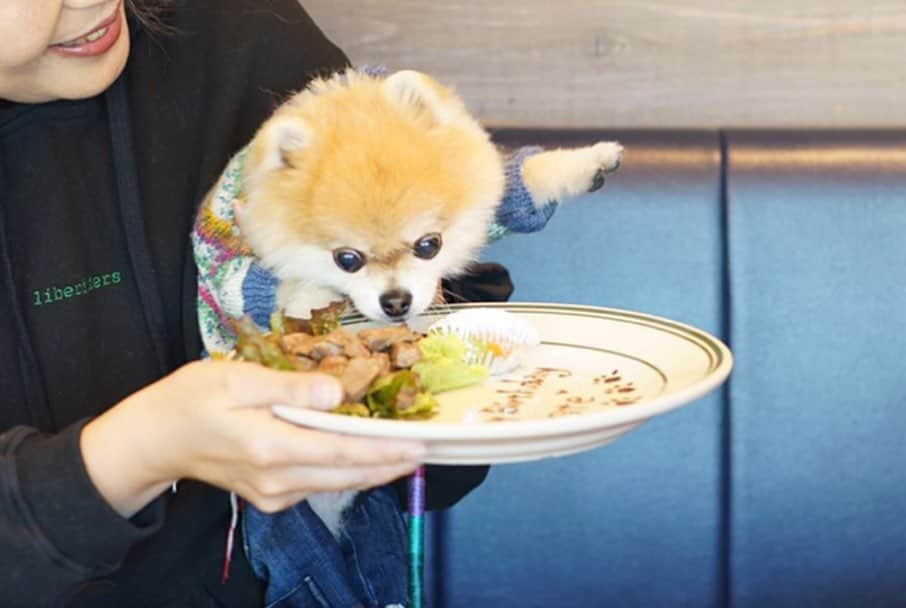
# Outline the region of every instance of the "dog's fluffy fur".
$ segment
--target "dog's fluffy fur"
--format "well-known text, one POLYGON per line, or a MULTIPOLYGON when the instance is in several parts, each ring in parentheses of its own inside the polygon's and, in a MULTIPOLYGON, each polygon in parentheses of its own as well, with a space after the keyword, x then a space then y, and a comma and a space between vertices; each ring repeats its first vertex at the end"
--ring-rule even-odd
MULTIPOLYGON (((364 316, 381 321, 393 320, 380 304, 381 295, 393 290, 409 292, 412 297, 405 318, 420 313, 433 302, 441 278, 462 271, 485 243, 487 231, 505 190, 503 159, 486 132, 454 93, 422 73, 407 71, 376 79, 351 70, 328 79, 317 80, 285 104, 260 129, 251 143, 244 174, 244 202, 235 210, 242 236, 260 261, 279 281, 278 304, 292 316, 307 317, 313 309, 347 297, 364 316), (354 273, 342 270, 334 261, 335 250, 348 248, 362 253, 367 263, 354 273), (442 247, 435 257, 425 260, 414 255, 413 245, 431 233, 442 235, 442 247)), ((584 193, 592 187, 597 174, 616 169, 622 149, 616 143, 602 143, 585 148, 542 152, 526 160, 522 179, 539 205, 584 193)), ((309 502, 336 535, 340 527, 340 515, 353 493, 312 496, 309 502)))
POLYGON ((422 311, 432 302, 440 278, 463 269, 485 242, 486 229, 503 194, 504 175, 501 157, 481 126, 470 116, 459 99, 428 77, 414 72, 400 72, 379 80, 350 71, 334 79, 317 81, 283 107, 260 130, 249 149, 245 207, 238 216, 242 234, 261 261, 280 280, 279 303, 292 315, 307 317, 311 310, 346 296, 363 315, 376 320, 390 320, 379 304, 379 297, 392 288, 412 293, 409 316, 422 311), (358 272, 345 272, 334 263, 333 252, 340 247, 361 251, 367 262, 358 272), (442 234, 443 244, 437 256, 428 260, 413 256, 413 244, 430 233, 442 234))

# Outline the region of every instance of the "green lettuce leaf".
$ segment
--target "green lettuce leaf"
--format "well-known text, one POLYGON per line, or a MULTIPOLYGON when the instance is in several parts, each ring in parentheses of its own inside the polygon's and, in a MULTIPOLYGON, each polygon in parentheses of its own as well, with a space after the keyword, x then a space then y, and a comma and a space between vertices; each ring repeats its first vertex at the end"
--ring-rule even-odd
POLYGON ((489 375, 488 369, 482 365, 470 364, 465 360, 470 346, 460 337, 453 335, 430 334, 418 342, 423 358, 413 366, 412 370, 417 373, 423 388, 432 393, 438 393, 477 384, 485 380, 489 375))

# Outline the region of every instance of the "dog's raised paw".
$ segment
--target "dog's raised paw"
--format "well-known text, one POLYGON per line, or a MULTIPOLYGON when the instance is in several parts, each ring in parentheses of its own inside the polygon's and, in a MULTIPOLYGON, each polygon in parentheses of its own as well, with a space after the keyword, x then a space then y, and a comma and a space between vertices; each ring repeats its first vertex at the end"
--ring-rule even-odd
POLYGON ((616 142, 598 142, 592 146, 592 151, 596 158, 601 169, 606 173, 610 173, 619 168, 622 158, 624 149, 622 145, 616 142))
POLYGON ((600 189, 604 186, 606 179, 606 175, 614 172, 620 167, 623 151, 623 147, 619 144, 615 142, 600 142, 592 146, 591 150, 596 161, 597 168, 592 178, 591 184, 588 189, 588 192, 594 192, 600 189))
POLYGON ((604 186, 605 182, 605 178, 606 172, 604 169, 598 169, 593 177, 592 183, 587 192, 594 192, 600 189, 604 186))

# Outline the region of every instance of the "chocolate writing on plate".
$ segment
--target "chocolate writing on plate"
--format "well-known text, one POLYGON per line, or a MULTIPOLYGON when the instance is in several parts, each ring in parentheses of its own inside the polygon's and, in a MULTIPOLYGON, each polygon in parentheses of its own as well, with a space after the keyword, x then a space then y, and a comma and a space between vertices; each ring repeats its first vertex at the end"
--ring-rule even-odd
MULTIPOLYGON (((611 406, 621 407, 638 403, 642 398, 632 381, 625 380, 617 368, 609 373, 593 376, 588 383, 574 383, 574 388, 559 388, 553 394, 554 404, 553 408, 547 413, 547 417, 552 418, 570 415, 577 415, 611 406)), ((545 388, 552 379, 563 379, 572 377, 573 373, 569 370, 549 367, 539 367, 519 378, 507 378, 499 381, 506 386, 496 389, 497 397, 490 405, 480 409, 486 421, 493 422, 515 420, 520 419, 524 413, 525 406, 545 388)))

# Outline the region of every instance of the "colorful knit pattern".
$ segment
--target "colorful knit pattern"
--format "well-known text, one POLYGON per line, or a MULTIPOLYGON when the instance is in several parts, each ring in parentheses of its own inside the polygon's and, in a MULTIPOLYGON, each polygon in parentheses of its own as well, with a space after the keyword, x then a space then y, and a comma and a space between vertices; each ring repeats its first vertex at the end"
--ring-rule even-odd
POLYGON ((235 220, 235 204, 241 201, 244 165, 247 154, 246 147, 232 158, 211 195, 199 211, 192 235, 193 250, 198 272, 198 317, 201 334, 207 354, 227 354, 233 347, 236 340, 229 321, 249 314, 262 327, 267 327, 270 313, 275 309, 277 279, 258 265, 252 252, 244 243, 235 220))

